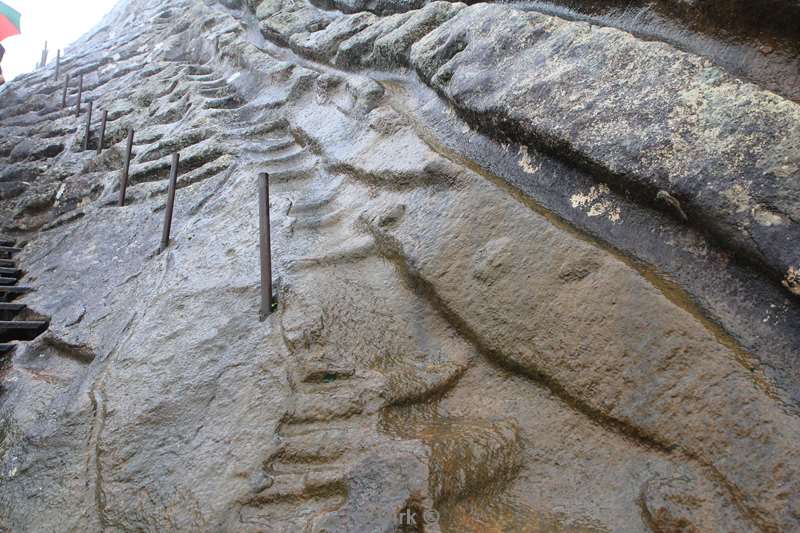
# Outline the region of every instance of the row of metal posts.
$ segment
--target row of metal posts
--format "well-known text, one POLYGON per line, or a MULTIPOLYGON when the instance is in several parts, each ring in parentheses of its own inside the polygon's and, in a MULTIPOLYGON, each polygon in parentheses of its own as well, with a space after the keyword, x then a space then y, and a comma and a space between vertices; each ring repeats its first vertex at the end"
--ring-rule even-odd
MULTIPOLYGON (((46 67, 47 63, 48 51, 48 43, 49 42, 45 41, 43 50, 41 56, 41 61, 37 68, 42 68, 46 67)), ((58 48, 57 53, 55 72, 54 79, 58 79, 60 68, 61 50, 58 48)))
MULTIPOLYGON (((82 147, 83 151, 88 150, 91 133, 91 126, 93 111, 93 100, 88 102, 87 116, 82 147)), ((104 110, 102 114, 100 130, 96 149, 98 156, 104 148, 104 140, 108 116, 108 111, 104 110)), ((80 116, 83 90, 83 73, 79 78, 79 87, 75 113, 76 117, 80 116)), ((67 101, 67 96, 70 78, 69 74, 67 74, 65 80, 62 97, 62 107, 66 107, 67 101)))
MULTIPOLYGON (((275 309, 276 303, 273 294, 270 226, 269 177, 268 173, 261 173, 258 177, 260 270, 261 284, 261 305, 259 315, 262 322, 275 309)), ((169 244, 177 184, 178 170, 180 159, 179 153, 173 153, 170 170, 162 236, 158 252, 163 252, 169 244)), ((134 133, 132 127, 128 133, 125 158, 120 178, 118 206, 123 207, 125 203, 134 133)))
MULTIPOLYGON (((260 272, 261 282, 261 304, 259 316, 262 321, 276 308, 276 302, 273 293, 270 226, 269 191, 269 173, 261 173, 258 177, 260 272)), ((158 252, 163 252, 169 245, 180 157, 178 153, 173 153, 170 171, 164 222, 161 241, 158 252)), ((122 208, 125 204, 134 136, 134 129, 130 128, 128 132, 124 162, 120 177, 118 206, 122 208)), ((83 145, 83 151, 88 149, 91 132, 91 122, 94 103, 90 100, 88 106, 83 145)), ((103 111, 97 149, 98 155, 102 152, 107 121, 108 111, 103 111)), ((76 117, 80 115, 83 86, 83 73, 79 78, 79 86, 76 107, 76 117)), ((66 107, 70 75, 66 74, 62 98, 62 108, 66 107)), ((60 49, 57 57, 55 78, 58 77, 60 65, 60 49)), ((46 45, 42 64, 46 62, 46 45)), ((218 47, 218 40, 214 45, 218 47)))

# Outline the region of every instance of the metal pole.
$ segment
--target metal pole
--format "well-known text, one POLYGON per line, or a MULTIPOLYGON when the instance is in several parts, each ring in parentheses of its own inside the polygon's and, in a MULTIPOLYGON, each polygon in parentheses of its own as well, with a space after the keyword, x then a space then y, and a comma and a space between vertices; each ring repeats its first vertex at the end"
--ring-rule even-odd
POLYGON ((178 170, 179 160, 179 153, 174 153, 172 156, 172 164, 170 173, 168 193, 162 237, 159 252, 160 253, 166 249, 169 243, 173 211, 178 170))
POLYGON ((125 205, 125 200, 131 156, 134 134, 134 129, 130 128, 128 133, 126 153, 123 169, 120 180, 119 205, 121 207, 125 205))
POLYGON ((66 108, 67 99, 67 95, 70 79, 70 75, 66 73, 62 99, 62 108, 66 108))
POLYGON ((47 45, 47 41, 45 41, 44 50, 43 48, 41 59, 41 66, 43 69, 46 65, 47 58, 48 52, 47 45))
POLYGON ((108 112, 107 110, 103 110, 102 117, 99 135, 97 149, 97 155, 100 155, 102 151, 104 142, 104 138, 106 127, 108 112))
POLYGON ((271 253, 270 224, 269 193, 269 177, 268 173, 260 173, 258 180, 259 202, 260 263, 261 285, 261 299, 260 320, 264 320, 272 312, 273 308, 272 268, 271 253))
POLYGON ((77 98, 76 111, 76 117, 80 115, 81 102, 82 98, 83 84, 83 74, 81 74, 79 80, 79 89, 77 98))
POLYGON ((56 65, 55 74, 54 79, 57 80, 60 72, 60 50, 59 48, 57 52, 56 65))
POLYGON ((85 132, 83 143, 83 149, 84 151, 88 150, 90 136, 91 134, 91 122, 93 107, 93 102, 91 99, 88 103, 87 117, 86 121, 85 132))

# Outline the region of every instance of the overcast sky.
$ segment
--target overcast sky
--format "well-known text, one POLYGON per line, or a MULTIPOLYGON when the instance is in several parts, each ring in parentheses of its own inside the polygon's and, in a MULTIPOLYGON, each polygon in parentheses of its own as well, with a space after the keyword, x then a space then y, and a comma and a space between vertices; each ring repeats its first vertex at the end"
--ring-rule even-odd
POLYGON ((117 0, 1 0, 21 13, 22 35, 7 38, 2 43, 6 50, 2 65, 3 74, 7 80, 23 73, 32 71, 40 59, 45 40, 48 40, 48 63, 55 60, 57 49, 62 49, 76 40, 94 26, 116 4, 117 0))

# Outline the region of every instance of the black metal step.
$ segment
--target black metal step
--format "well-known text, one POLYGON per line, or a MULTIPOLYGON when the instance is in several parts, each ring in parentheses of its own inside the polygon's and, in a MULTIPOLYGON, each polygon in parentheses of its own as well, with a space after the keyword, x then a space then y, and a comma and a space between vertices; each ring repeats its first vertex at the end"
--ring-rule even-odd
POLYGON ((48 323, 45 321, 40 320, 20 321, 4 321, 0 320, 0 330, 34 330, 46 328, 48 323))
POLYGON ((0 245, 5 246, 16 246, 16 241, 13 241, 15 240, 4 237, 0 237, 0 245))
POLYGON ((0 353, 6 353, 11 351, 15 348, 16 344, 6 343, 0 343, 0 353))
POLYGON ((0 275, 14 277, 18 277, 21 273, 19 269, 6 267, 0 267, 0 275))
POLYGON ((14 284, 19 280, 15 279, 17 278, 0 276, 0 285, 12 285, 14 284))
POLYGON ((14 260, 8 259, 0 259, 0 267, 4 267, 15 268, 16 264, 14 260))
POLYGON ((0 311, 8 311, 17 312, 25 308, 27 305, 20 303, 14 303, 0 302, 0 311))
POLYGON ((0 252, 9 253, 11 254, 16 253, 22 251, 22 248, 20 248, 12 246, 0 246, 0 252))

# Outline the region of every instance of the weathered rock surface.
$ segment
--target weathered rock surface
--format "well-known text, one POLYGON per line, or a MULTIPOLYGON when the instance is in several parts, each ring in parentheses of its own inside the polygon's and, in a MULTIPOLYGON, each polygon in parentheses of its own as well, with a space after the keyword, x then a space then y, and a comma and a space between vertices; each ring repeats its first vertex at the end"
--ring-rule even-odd
POLYGON ((505 6, 428 2, 333 2, 321 7, 302 0, 226 2, 128 0, 64 55, 63 72, 84 73, 84 100, 110 112, 104 152, 81 151, 85 116, 59 106, 64 80, 52 80, 53 67, 18 79, 0 92, 0 212, 3 233, 27 243, 20 257, 28 314, 50 318, 50 329, 0 361, 0 530, 337 531, 791 531, 800 527, 800 349, 797 240, 799 111, 796 102, 737 79, 709 59, 624 32, 505 6), (269 172, 277 311, 259 322, 257 173, 269 172), (182 160, 170 247, 157 254, 171 154, 179 150, 182 160), (115 207, 128 127, 136 130, 126 207, 115 207))
POLYGON ((613 186, 653 202, 662 190, 678 200, 691 221, 713 233, 731 247, 764 264, 784 278, 800 261, 797 190, 800 185, 800 106, 729 77, 705 61, 674 50, 665 53, 664 44, 642 42, 621 31, 596 29, 586 24, 560 22, 544 15, 516 13, 497 6, 472 6, 416 43, 411 60, 421 76, 484 127, 502 130, 511 138, 520 138, 581 162, 613 186))
MULTIPOLYGON (((792 273, 798 269, 798 186, 800 174, 800 105, 731 77, 703 58, 683 53, 662 43, 644 42, 625 32, 489 4, 476 5, 463 10, 446 2, 433 2, 422 9, 377 22, 342 42, 336 54, 328 47, 328 59, 340 65, 382 68, 413 66, 422 79, 448 99, 473 124, 494 135, 533 146, 572 161, 622 193, 666 211, 712 235, 740 257, 766 268, 794 294, 798 290, 792 273)), ((301 41, 314 38, 285 25, 278 40, 290 40, 299 53, 308 53, 301 41)), ((307 27, 313 23, 306 7, 290 11, 307 27)), ((268 28, 283 12, 265 17, 268 28)), ((333 24, 350 27, 352 23, 347 16, 333 24)), ((324 52, 315 49, 314 58, 324 58, 324 52)))

